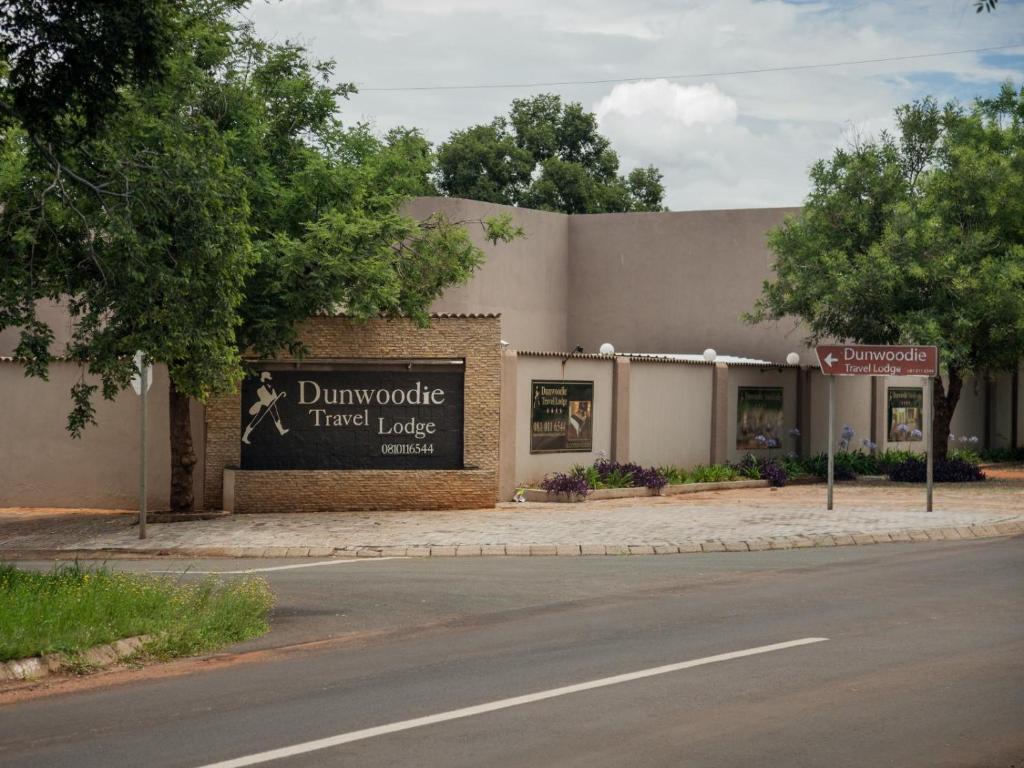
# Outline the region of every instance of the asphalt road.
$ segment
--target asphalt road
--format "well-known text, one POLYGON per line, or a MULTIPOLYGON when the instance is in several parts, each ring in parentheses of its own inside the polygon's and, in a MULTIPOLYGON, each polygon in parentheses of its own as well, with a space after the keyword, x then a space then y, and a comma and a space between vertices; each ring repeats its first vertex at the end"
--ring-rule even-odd
MULTIPOLYGON (((171 676, 146 672, 111 676, 110 683, 0 707, 0 766, 177 766, 193 768, 255 755, 251 764, 274 766, 687 766, 951 766, 1024 768, 1024 538, 977 541, 695 556, 455 559, 366 561, 264 572, 280 598, 271 634, 240 649, 253 652, 211 663, 188 663, 171 676), (299 754, 271 759, 261 753, 297 745, 299 754), (804 639, 806 644, 766 650, 766 646, 804 639), (597 687, 564 688, 594 681, 597 687), (755 649, 750 655, 717 657, 755 649)), ((234 570, 289 565, 278 560, 199 562, 192 570, 234 570)), ((180 568, 181 562, 117 564, 132 569, 180 568)))

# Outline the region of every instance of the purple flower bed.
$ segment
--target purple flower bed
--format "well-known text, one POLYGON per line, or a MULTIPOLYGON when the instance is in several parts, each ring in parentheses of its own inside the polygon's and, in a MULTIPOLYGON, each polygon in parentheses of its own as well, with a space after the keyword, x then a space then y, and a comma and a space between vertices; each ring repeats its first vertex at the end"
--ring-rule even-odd
POLYGON ((665 486, 668 480, 660 470, 653 468, 646 468, 634 463, 621 463, 599 458, 591 467, 577 467, 569 473, 554 473, 546 477, 541 484, 541 488, 551 494, 561 494, 585 496, 591 491, 600 488, 621 488, 642 487, 657 490, 665 486))
POLYGON ((592 490, 585 477, 580 475, 561 473, 555 473, 545 478, 541 484, 541 488, 551 494, 565 494, 571 496, 577 495, 584 497, 592 490))

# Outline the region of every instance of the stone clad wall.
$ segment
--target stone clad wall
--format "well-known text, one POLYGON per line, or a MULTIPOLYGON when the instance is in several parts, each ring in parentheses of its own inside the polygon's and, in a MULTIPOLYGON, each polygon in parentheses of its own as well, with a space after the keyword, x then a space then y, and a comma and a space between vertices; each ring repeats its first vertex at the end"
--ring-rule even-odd
POLYGON ((494 506, 498 493, 498 465, 501 321, 499 316, 437 315, 427 329, 405 320, 373 320, 362 323, 343 317, 315 317, 306 322, 300 334, 308 347, 307 362, 349 359, 406 359, 411 358, 464 359, 465 365, 464 424, 464 466, 461 470, 240 470, 241 408, 239 394, 211 399, 206 408, 206 479, 203 502, 207 508, 229 507, 236 512, 300 512, 381 509, 444 509, 494 506))

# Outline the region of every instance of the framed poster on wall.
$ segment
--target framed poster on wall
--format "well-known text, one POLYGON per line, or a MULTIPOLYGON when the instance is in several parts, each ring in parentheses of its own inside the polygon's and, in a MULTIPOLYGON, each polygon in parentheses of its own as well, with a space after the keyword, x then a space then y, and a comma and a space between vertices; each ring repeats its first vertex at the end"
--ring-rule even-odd
POLYGON ((593 399, 594 381, 541 381, 533 380, 531 388, 531 430, 530 453, 577 452, 590 452, 593 448, 593 399))
POLYGON ((760 436, 770 440, 775 440, 777 445, 781 446, 784 421, 783 404, 783 387, 739 387, 738 391, 736 448, 740 450, 758 449, 767 447, 765 443, 758 440, 760 436))
POLYGON ((888 388, 888 407, 887 412, 888 438, 889 442, 917 442, 923 440, 923 388, 888 388))

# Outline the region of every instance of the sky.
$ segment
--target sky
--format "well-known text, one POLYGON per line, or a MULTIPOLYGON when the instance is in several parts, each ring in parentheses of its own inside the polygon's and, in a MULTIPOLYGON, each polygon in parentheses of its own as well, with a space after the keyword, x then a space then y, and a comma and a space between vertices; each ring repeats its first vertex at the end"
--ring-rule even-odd
POLYGON ((652 163, 663 172, 667 206, 673 210, 797 206, 807 197, 809 166, 857 137, 870 137, 892 126, 895 107, 931 95, 942 101, 992 95, 1006 79, 1024 83, 1024 0, 1001 0, 995 12, 976 14, 973 0, 630 0, 258 0, 245 11, 265 39, 302 42, 316 58, 336 60, 338 81, 354 82, 361 90, 341 106, 346 123, 369 122, 381 133, 397 125, 419 128, 430 141, 441 144, 451 133, 507 113, 511 100, 551 91, 596 113, 600 128, 620 155, 622 172, 652 163), (1018 44, 1011 50, 801 70, 728 75, 717 73, 858 61, 1018 44), (639 78, 635 80, 578 85, 424 90, 378 90, 447 86, 524 84, 639 78))

